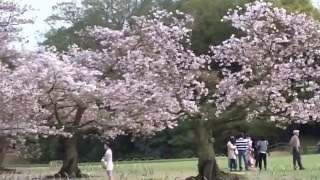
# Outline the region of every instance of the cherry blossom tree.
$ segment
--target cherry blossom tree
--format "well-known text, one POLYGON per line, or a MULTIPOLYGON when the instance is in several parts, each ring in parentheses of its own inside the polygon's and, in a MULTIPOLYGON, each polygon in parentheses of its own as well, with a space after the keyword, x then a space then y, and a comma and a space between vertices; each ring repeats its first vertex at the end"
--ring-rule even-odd
MULTIPOLYGON (((66 154, 65 160, 63 166, 60 171, 60 173, 71 175, 75 174, 80 176, 80 171, 77 165, 77 161, 76 138, 89 131, 91 127, 102 126, 108 122, 108 116, 102 116, 99 106, 97 104, 97 100, 100 96, 100 90, 104 85, 104 81, 97 81, 101 73, 98 71, 89 69, 78 62, 78 58, 83 58, 80 52, 73 51, 64 53, 58 53, 53 49, 49 49, 35 54, 31 54, 30 57, 21 58, 15 63, 16 67, 14 74, 15 78, 20 80, 23 87, 30 87, 30 90, 24 92, 24 97, 29 97, 29 93, 31 93, 40 107, 40 111, 35 114, 39 116, 32 119, 42 126, 52 129, 63 130, 58 134, 63 137, 66 154)), ((113 136, 113 132, 109 132, 109 136, 113 136)), ((43 131, 39 131, 38 134, 43 134, 43 131)))
MULTIPOLYGON (((212 74, 201 71, 210 63, 210 58, 204 55, 200 56, 196 56, 190 49, 190 42, 189 38, 191 31, 188 27, 192 24, 192 19, 189 15, 184 15, 178 12, 174 14, 163 11, 158 11, 152 15, 145 17, 134 17, 134 23, 124 27, 122 30, 114 30, 102 27, 94 27, 89 29, 89 34, 97 39, 103 47, 97 56, 101 59, 90 63, 97 68, 109 69, 115 72, 117 78, 113 80, 115 91, 108 91, 105 97, 104 103, 110 104, 109 108, 114 112, 114 117, 122 122, 128 123, 138 121, 145 127, 143 132, 140 128, 135 128, 139 132, 144 134, 162 130, 166 127, 172 127, 176 125, 178 120, 187 119, 194 120, 196 137, 199 142, 197 151, 199 159, 198 167, 199 173, 198 177, 201 178, 213 179, 223 175, 220 171, 215 158, 212 143, 211 126, 212 128, 212 120, 216 120, 206 110, 212 108, 206 101, 208 91, 203 80, 212 76, 212 74)), ((222 115, 219 120, 223 120, 222 115)))
MULTIPOLYGON (((76 137, 85 133, 96 133, 106 138, 129 132, 138 135, 152 134, 165 128, 175 126, 178 120, 187 117, 198 122, 197 131, 200 143, 199 160, 200 177, 208 177, 213 180, 218 174, 219 169, 215 161, 209 131, 208 115, 201 103, 204 97, 208 95, 208 90, 202 81, 201 70, 211 60, 206 56, 197 56, 189 49, 190 45, 188 23, 193 22, 191 17, 182 15, 178 11, 175 15, 164 11, 157 11, 153 14, 148 16, 136 17, 120 30, 114 30, 103 27, 92 27, 88 29, 88 34, 100 42, 102 47, 100 51, 83 50, 75 46, 71 47, 68 52, 58 53, 53 50, 39 53, 30 58, 26 58, 18 62, 18 75, 23 84, 34 87, 45 118, 42 124, 50 127, 63 128, 66 136, 65 140, 66 158, 59 173, 74 174, 79 175, 80 171, 77 166, 76 137)), ((278 120, 292 119, 297 118, 307 121, 310 117, 316 119, 317 95, 317 72, 318 22, 302 14, 286 14, 284 9, 274 8, 270 3, 259 2, 245 5, 245 9, 239 8, 224 19, 232 22, 233 26, 243 31, 244 37, 232 37, 219 46, 211 47, 214 54, 212 58, 221 64, 223 78, 219 84, 213 97, 219 117, 223 119, 224 112, 235 103, 247 107, 251 115, 260 114, 271 115, 278 120), (240 64, 241 70, 235 72, 228 69, 233 64, 240 64)))
POLYGON ((19 112, 18 108, 23 108, 17 105, 17 101, 20 97, 18 91, 20 91, 19 87, 19 83, 11 76, 13 71, 13 61, 22 55, 14 49, 10 48, 9 44, 10 42, 19 40, 17 34, 20 30, 19 25, 29 22, 29 20, 22 17, 28 8, 24 6, 20 6, 13 1, 1 1, 0 4, 0 77, 1 101, 2 102, 0 109, 1 113, 0 126, 0 136, 12 133, 16 134, 17 133, 10 130, 17 129, 15 130, 22 129, 17 127, 18 123, 17 122, 18 119, 22 119, 22 113, 17 113, 19 112), (16 117, 12 117, 16 114, 16 117))
POLYGON ((186 24, 192 20, 190 16, 186 16, 184 20, 176 18, 170 13, 163 11, 158 11, 148 17, 134 17, 134 25, 124 27, 122 30, 112 30, 108 28, 96 27, 90 29, 90 35, 95 37, 100 42, 103 47, 101 54, 101 62, 111 64, 111 68, 118 73, 121 77, 110 82, 115 83, 114 87, 115 91, 108 91, 106 95, 105 103, 110 104, 110 108, 115 112, 114 116, 122 116, 118 118, 130 119, 133 121, 139 121, 149 127, 149 132, 158 131, 168 126, 172 127, 176 125, 176 121, 185 114, 191 115, 200 111, 196 100, 207 93, 204 82, 196 81, 200 74, 199 70, 207 62, 207 58, 204 56, 197 57, 181 43, 185 42, 188 47, 190 29, 186 28, 186 24), (114 96, 114 100, 109 98, 114 96))
POLYGON ((174 127, 182 116, 187 114, 191 116, 199 111, 197 101, 206 91, 204 84, 195 79, 201 74, 197 71, 206 61, 206 57, 197 57, 190 51, 185 51, 181 43, 187 40, 189 30, 185 28, 185 23, 190 21, 189 17, 185 20, 179 20, 168 13, 159 11, 151 17, 136 17, 134 25, 117 31, 99 27, 90 29, 89 34, 97 38, 105 48, 100 51, 83 50, 73 45, 67 52, 59 53, 52 48, 20 59, 15 62, 16 68, 13 74, 15 78, 20 80, 22 85, 33 89, 24 93, 28 98, 31 91, 41 108, 37 115, 42 118, 34 118, 40 125, 63 130, 60 134, 64 136, 66 156, 63 166, 59 173, 80 176, 80 171, 77 164, 76 137, 89 133, 98 134, 102 137, 111 138, 117 135, 129 132, 136 135, 142 135, 153 134, 167 127, 174 127), (110 71, 116 71, 115 75, 110 74, 110 71), (151 38, 158 35, 158 38, 151 38))
POLYGON ((0 106, 0 140, 1 144, 0 151, 0 168, 3 168, 3 161, 5 153, 9 144, 9 137, 13 138, 18 134, 16 133, 25 132, 22 124, 18 125, 21 122, 19 118, 22 114, 13 117, 13 115, 19 107, 16 107, 18 101, 13 101, 14 87, 13 79, 10 76, 12 72, 12 60, 16 58, 19 54, 14 49, 10 48, 9 43, 13 41, 18 41, 19 39, 17 35, 19 31, 18 25, 29 22, 29 20, 23 18, 23 14, 27 11, 28 7, 22 7, 12 1, 5 1, 0 1, 0 77, 0 98, 2 103, 0 106))
POLYGON ((272 3, 262 2, 256 2, 251 4, 247 4, 244 9, 239 8, 229 13, 223 20, 229 22, 236 28, 242 31, 243 37, 237 37, 233 36, 221 45, 213 47, 214 59, 221 64, 222 69, 223 79, 219 84, 215 95, 215 103, 218 109, 217 114, 221 114, 227 109, 234 104, 238 104, 247 108, 249 114, 248 118, 251 119, 257 116, 269 116, 271 121, 286 122, 298 122, 305 123, 319 120, 319 93, 319 52, 320 42, 319 40, 320 26, 319 22, 304 14, 286 13, 286 9, 273 7, 272 3), (231 71, 229 67, 234 63, 240 66, 242 70, 236 71, 231 71))
POLYGON ((133 24, 126 26, 121 30, 113 30, 101 27, 93 27, 88 29, 88 35, 95 37, 102 45, 101 51, 84 50, 72 45, 67 52, 58 53, 53 47, 18 59, 15 63, 16 68, 12 76, 19 80, 22 87, 29 90, 21 92, 26 97, 36 97, 29 102, 36 102, 39 107, 37 116, 32 119, 41 126, 47 127, 48 131, 64 136, 64 145, 66 153, 63 165, 59 174, 82 176, 77 164, 76 138, 88 134, 97 134, 104 138, 111 138, 124 133, 131 133, 135 135, 151 135, 168 127, 176 126, 178 120, 185 116, 191 117, 200 114, 198 100, 207 93, 204 83, 196 79, 201 75, 200 70, 209 59, 205 56, 197 56, 187 49, 189 45, 189 29, 185 26, 193 20, 190 16, 184 16, 177 11, 177 18, 171 13, 163 11, 157 11, 150 16, 134 17, 133 24), (63 130, 63 132, 57 132, 52 129, 63 130))
MULTIPOLYGON (((18 26, 25 23, 29 23, 32 21, 22 16, 26 13, 25 12, 29 9, 27 6, 21 6, 15 1, 6 0, 2 0, 0 3, 0 38, 3 42, 5 40, 6 42, 16 40, 20 37, 16 34, 22 29, 18 26)), ((4 44, 0 45, 3 46, 3 45, 4 44)))
POLYGON ((8 84, 3 90, 8 102, 3 106, 9 118, 14 118, 15 125, 24 126, 23 131, 47 135, 60 135, 63 139, 66 154, 60 174, 82 176, 77 164, 76 138, 89 134, 96 134, 104 138, 112 138, 120 134, 129 133, 136 135, 151 135, 166 128, 176 126, 178 120, 189 118, 197 124, 195 129, 199 143, 198 153, 199 157, 199 178, 215 179, 220 174, 214 155, 210 130, 212 120, 223 120, 230 108, 234 104, 246 107, 251 117, 258 115, 268 115, 279 121, 298 120, 302 121, 317 120, 318 76, 317 71, 318 39, 318 22, 302 14, 286 14, 284 9, 273 7, 270 3, 256 2, 229 13, 223 20, 231 22, 233 26, 243 31, 243 37, 233 36, 221 45, 212 47, 213 57, 195 55, 189 48, 192 18, 179 12, 171 13, 164 11, 156 11, 148 16, 134 17, 119 30, 115 30, 103 27, 90 27, 83 33, 95 38, 101 45, 100 50, 85 50, 73 45, 68 51, 60 53, 53 48, 48 48, 40 52, 27 54, 13 61, 14 71, 3 66, 3 82, 8 84), (216 89, 207 89, 204 81, 204 69, 212 59, 220 63, 223 77, 216 89), (218 117, 212 115, 207 112, 209 96, 212 91, 218 117), (232 64, 236 64, 242 68, 237 71, 230 71, 232 64))
MULTIPOLYGON (((2 62, 0 65, 0 73, 1 91, 1 95, 0 97, 3 103, 1 104, 5 104, 7 100, 7 95, 9 91, 10 93, 10 88, 6 87, 8 86, 8 83, 7 78, 10 71, 10 70, 3 65, 2 66, 2 62), (4 100, 6 101, 3 101, 4 100)), ((3 168, 3 163, 5 152, 6 151, 8 142, 6 137, 2 134, 3 130, 3 129, 7 129, 7 126, 3 120, 5 118, 1 118, 0 122, 1 136, 0 141, 2 142, 3 146, 1 146, 0 151, 0 167, 3 168)), ((0 111, 1 117, 3 114, 3 105, 1 105, 0 111)))
MULTIPOLYGON (((45 112, 42 108, 38 102, 38 97, 34 87, 25 84, 16 74, 17 68, 13 69, 8 68, 8 65, 0 63, 0 92, 1 94, 0 99, 2 103, 0 107, 0 135, 2 144, 1 151, 1 157, 0 162, 2 162, 7 148, 10 140, 16 139, 20 136, 33 135, 35 138, 38 134, 45 135, 54 135, 62 131, 57 129, 51 129, 47 126, 42 123, 42 120, 45 116, 45 112)), ((9 61, 12 66, 16 65, 15 62, 9 61)))

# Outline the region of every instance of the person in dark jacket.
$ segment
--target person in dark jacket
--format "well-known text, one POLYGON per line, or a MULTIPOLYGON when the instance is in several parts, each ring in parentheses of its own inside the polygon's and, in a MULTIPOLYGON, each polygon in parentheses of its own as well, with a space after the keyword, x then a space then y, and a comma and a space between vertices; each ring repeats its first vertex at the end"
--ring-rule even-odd
POLYGON ((253 142, 254 157, 255 161, 255 166, 257 169, 258 165, 259 159, 259 154, 258 143, 260 138, 256 138, 258 139, 254 139, 253 142))

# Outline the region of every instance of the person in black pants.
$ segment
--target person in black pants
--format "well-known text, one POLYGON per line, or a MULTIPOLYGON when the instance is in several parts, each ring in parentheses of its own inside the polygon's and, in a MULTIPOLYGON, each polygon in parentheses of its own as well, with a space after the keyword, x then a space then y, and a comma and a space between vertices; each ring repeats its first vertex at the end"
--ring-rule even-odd
POLYGON ((259 139, 255 139, 254 138, 253 143, 254 154, 255 164, 256 169, 258 167, 259 157, 259 150, 258 145, 259 139))
POLYGON ((259 154, 259 167, 260 171, 262 168, 262 160, 264 164, 264 168, 266 171, 267 167, 267 161, 268 145, 269 145, 267 140, 263 137, 261 137, 260 140, 259 139, 257 146, 258 144, 259 154))

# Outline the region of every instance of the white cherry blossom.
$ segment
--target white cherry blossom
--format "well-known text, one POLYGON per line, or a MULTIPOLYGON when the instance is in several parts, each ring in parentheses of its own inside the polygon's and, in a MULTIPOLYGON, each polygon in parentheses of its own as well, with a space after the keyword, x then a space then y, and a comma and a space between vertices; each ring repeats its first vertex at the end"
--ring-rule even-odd
POLYGON ((239 9, 230 12, 224 17, 223 21, 230 22, 234 27, 243 31, 242 36, 238 37, 233 36, 219 45, 211 48, 214 54, 213 58, 223 67, 223 78, 217 87, 217 91, 214 97, 218 112, 217 114, 221 113, 234 103, 241 104, 248 106, 251 117, 258 115, 264 115, 271 116, 276 120, 284 122, 291 121, 307 122, 317 120, 319 120, 320 98, 319 80, 320 70, 318 59, 319 59, 320 37, 320 25, 318 21, 313 19, 305 14, 288 13, 282 8, 273 7, 271 3, 261 1, 249 4, 247 4, 243 10, 239 9), (237 64, 241 67, 240 71, 231 72, 230 68, 231 64, 237 64))

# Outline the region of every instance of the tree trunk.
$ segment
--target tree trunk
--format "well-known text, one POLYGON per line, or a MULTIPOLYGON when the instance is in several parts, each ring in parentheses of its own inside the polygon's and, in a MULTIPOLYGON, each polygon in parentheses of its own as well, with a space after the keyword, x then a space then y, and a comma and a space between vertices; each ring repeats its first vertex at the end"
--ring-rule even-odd
POLYGON ((4 160, 8 146, 8 142, 6 138, 4 137, 0 137, 0 145, 1 143, 0 150, 0 169, 4 169, 4 160))
POLYGON ((63 138, 63 145, 65 152, 64 150, 65 155, 62 167, 58 173, 59 174, 63 177, 65 177, 67 174, 69 178, 72 177, 76 176, 77 177, 81 177, 81 172, 78 166, 78 158, 77 145, 77 141, 75 136, 71 137, 73 138, 63 138))
POLYGON ((201 179, 212 180, 217 180, 226 179, 226 174, 220 171, 219 167, 215 158, 215 156, 213 146, 213 139, 211 131, 211 129, 206 126, 206 121, 200 120, 196 121, 195 132, 196 138, 198 142, 197 146, 198 164, 198 171, 199 173, 196 179, 203 180, 201 179))

